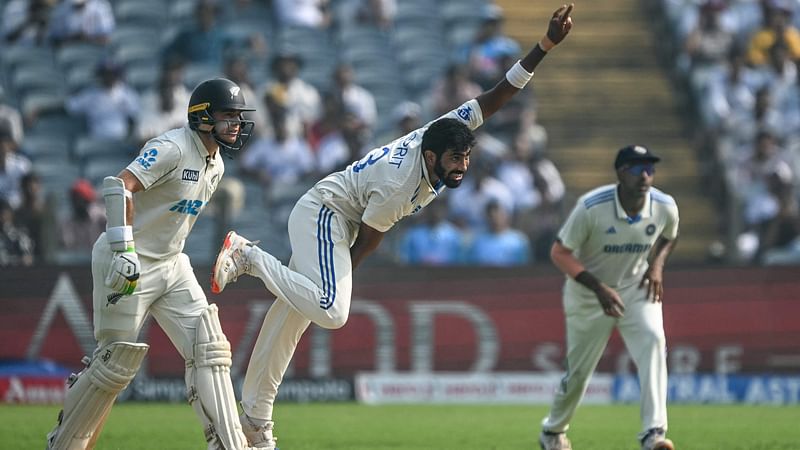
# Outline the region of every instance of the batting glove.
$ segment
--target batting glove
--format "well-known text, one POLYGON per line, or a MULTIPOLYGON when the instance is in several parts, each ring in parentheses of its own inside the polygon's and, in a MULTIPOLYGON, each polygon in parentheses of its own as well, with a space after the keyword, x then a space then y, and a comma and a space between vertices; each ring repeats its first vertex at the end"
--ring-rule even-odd
POLYGON ((137 281, 140 277, 141 267, 138 257, 133 247, 129 247, 125 252, 114 252, 112 258, 110 267, 106 278, 105 283, 109 288, 124 296, 132 294, 137 286, 137 281))

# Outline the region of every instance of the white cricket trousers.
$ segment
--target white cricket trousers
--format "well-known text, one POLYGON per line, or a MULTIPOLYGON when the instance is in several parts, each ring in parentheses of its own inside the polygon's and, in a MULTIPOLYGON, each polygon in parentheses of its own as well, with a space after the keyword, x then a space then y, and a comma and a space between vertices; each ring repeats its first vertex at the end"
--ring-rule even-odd
POLYGON ((311 189, 298 200, 289 217, 288 226, 292 255, 287 268, 278 259, 255 246, 247 252, 251 263, 250 274, 259 278, 276 298, 265 318, 250 359, 242 388, 242 405, 245 412, 254 419, 272 420, 273 405, 280 383, 303 333, 311 322, 328 329, 341 328, 349 317, 352 288, 352 268, 350 249, 358 230, 358 225, 342 217, 323 204, 317 190, 311 189))
POLYGON ((663 327, 662 304, 645 299, 647 289, 638 287, 638 283, 617 291, 625 304, 624 318, 618 319, 604 315, 598 300, 579 291, 568 282, 565 287, 563 300, 566 320, 567 344, 567 371, 556 394, 548 416, 542 422, 542 429, 552 432, 565 432, 585 391, 589 381, 603 353, 613 329, 617 328, 637 368, 641 389, 641 402, 640 415, 642 426, 641 439, 650 428, 667 428, 667 384, 666 341, 663 327))
POLYGON ((148 314, 152 315, 184 359, 193 359, 193 348, 196 338, 196 329, 198 318, 209 305, 204 292, 197 280, 187 255, 182 253, 170 258, 158 260, 139 255, 141 266, 141 273, 136 290, 132 295, 120 298, 115 304, 108 303, 108 296, 114 292, 105 285, 105 278, 113 255, 103 232, 95 243, 92 253, 93 307, 94 332, 100 348, 115 341, 137 342, 139 332, 148 314))

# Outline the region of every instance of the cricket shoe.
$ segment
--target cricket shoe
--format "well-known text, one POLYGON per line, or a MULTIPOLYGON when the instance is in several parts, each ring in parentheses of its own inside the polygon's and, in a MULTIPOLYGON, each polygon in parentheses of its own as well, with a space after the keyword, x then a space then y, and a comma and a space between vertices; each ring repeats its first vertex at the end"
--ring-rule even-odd
POLYGON ((539 443, 542 450, 572 450, 571 443, 564 433, 553 433, 542 431, 539 437, 539 443))
POLYGON ((674 450, 675 448, 673 442, 665 437, 665 431, 661 428, 651 428, 648 432, 644 439, 643 438, 641 450, 674 450))
POLYGON ((277 442, 277 437, 274 437, 272 433, 274 423, 270 421, 265 424, 260 426, 254 423, 247 414, 243 412, 239 417, 243 432, 250 446, 260 449, 279 450, 276 446, 277 442))
POLYGON ((247 248, 256 245, 259 241, 251 242, 233 231, 229 231, 218 254, 213 269, 212 267, 211 289, 213 293, 219 294, 228 283, 235 282, 239 276, 249 272, 251 266, 249 258, 247 256, 247 248))

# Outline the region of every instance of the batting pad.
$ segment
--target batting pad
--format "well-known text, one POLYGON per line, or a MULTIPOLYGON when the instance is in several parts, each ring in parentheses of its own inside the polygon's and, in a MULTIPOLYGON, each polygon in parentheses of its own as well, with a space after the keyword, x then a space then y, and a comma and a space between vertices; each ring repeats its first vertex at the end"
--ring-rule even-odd
POLYGON ((69 389, 64 405, 63 416, 55 437, 48 448, 62 450, 85 450, 95 434, 99 434, 104 419, 110 410, 119 392, 126 388, 137 372, 150 346, 140 343, 115 342, 100 349, 86 369, 79 374, 77 380, 69 389))
POLYGON ((238 416, 237 406, 230 375, 230 368, 232 364, 232 357, 230 344, 222 331, 218 316, 218 307, 211 303, 198 319, 194 349, 194 358, 186 361, 186 382, 188 389, 188 398, 204 425, 206 439, 209 444, 209 449, 239 450, 247 447, 247 442, 242 431, 238 416))

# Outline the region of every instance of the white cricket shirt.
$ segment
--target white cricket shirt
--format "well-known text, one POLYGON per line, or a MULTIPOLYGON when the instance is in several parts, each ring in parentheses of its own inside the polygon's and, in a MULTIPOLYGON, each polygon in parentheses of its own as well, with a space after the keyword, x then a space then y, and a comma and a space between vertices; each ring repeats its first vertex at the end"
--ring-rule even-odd
MULTIPOLYGON (((386 232, 401 219, 417 212, 431 202, 445 187, 440 180, 436 186, 432 185, 422 155, 421 146, 423 134, 433 121, 385 146, 374 149, 366 155, 343 170, 332 174, 319 181, 314 188, 322 195, 323 201, 328 207, 355 222, 362 222, 381 232, 386 232)), ((439 118, 452 118, 461 121, 473 130, 483 124, 482 112, 477 101, 473 99, 439 118)))
MULTIPOLYGON (((677 239, 679 218, 677 205, 673 197, 655 188, 651 188, 645 199, 644 207, 638 216, 629 218, 621 205, 615 183, 594 189, 580 197, 567 220, 558 233, 558 237, 563 245, 572 250, 574 254, 588 270, 600 280, 609 286, 616 289, 639 283, 648 266, 648 257, 654 244, 660 235, 669 240, 677 239)), ((569 288, 590 292, 586 287, 568 277, 569 288)))
POLYGON ((198 135, 186 125, 182 128, 174 129, 148 141, 143 147, 139 156, 125 168, 135 175, 144 186, 144 190, 134 194, 135 217, 133 227, 135 244, 137 253, 152 258, 163 258, 175 255, 181 252, 187 237, 202 210, 208 203, 224 173, 224 165, 219 150, 212 159, 198 135))

